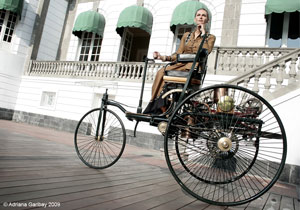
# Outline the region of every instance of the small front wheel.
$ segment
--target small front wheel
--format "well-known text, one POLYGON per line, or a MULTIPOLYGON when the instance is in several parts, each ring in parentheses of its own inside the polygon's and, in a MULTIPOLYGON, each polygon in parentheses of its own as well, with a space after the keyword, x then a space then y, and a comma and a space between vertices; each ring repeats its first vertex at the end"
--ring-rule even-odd
POLYGON ((126 142, 126 134, 125 129, 123 123, 117 114, 112 111, 108 109, 104 109, 96 108, 86 113, 81 119, 76 127, 74 139, 75 147, 77 154, 83 163, 92 168, 99 169, 103 169, 111 166, 116 163, 121 156, 124 150, 126 142))

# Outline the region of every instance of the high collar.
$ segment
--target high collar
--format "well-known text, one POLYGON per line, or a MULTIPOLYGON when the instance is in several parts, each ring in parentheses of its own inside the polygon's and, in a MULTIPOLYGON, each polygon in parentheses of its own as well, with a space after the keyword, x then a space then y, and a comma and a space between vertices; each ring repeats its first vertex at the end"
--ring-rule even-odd
MULTIPOLYGON (((197 29, 194 29, 192 32, 192 38, 195 38, 195 33, 197 29)), ((203 34, 200 32, 200 34, 196 37, 199 38, 197 37, 201 38, 203 34)), ((210 33, 206 32, 207 37, 210 35, 208 34, 210 33)))

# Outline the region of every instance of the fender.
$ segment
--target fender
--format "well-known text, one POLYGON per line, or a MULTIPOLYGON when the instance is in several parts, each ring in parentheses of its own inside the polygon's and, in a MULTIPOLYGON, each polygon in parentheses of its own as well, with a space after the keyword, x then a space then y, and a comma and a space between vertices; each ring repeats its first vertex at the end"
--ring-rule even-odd
MULTIPOLYGON (((173 93, 178 92, 182 92, 183 89, 173 89, 169 91, 164 94, 163 93, 162 99, 166 98, 167 96, 173 93)), ((187 91, 186 92, 187 94, 187 91)))

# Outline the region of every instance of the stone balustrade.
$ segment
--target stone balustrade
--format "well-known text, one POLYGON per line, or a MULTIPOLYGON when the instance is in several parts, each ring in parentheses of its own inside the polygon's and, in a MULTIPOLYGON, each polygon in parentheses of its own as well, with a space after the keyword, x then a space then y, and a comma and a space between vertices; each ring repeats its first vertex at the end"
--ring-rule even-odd
POLYGON ((217 49, 216 58, 215 57, 216 63, 216 74, 235 75, 240 75, 251 70, 271 61, 288 53, 294 49, 284 48, 253 48, 255 47, 247 48, 223 47, 217 49))
MULTIPOLYGON (((119 80, 138 81, 142 79, 144 68, 144 62, 97 62, 75 61, 31 61, 27 74, 33 76, 43 76, 56 77, 79 78, 84 78, 93 79, 106 78, 110 80, 119 80)), ((166 64, 160 63, 156 63, 154 64, 148 64, 146 81, 151 81, 153 80, 157 70, 166 64)))
POLYGON ((282 90, 289 85, 299 83, 300 67, 300 49, 296 49, 288 53, 275 60, 273 60, 241 75, 235 78, 228 82, 230 84, 240 85, 253 90, 254 92, 262 94, 264 97, 269 98, 274 91, 282 90))
MULTIPOLYGON (((34 61, 31 62, 27 71, 27 75, 38 76, 63 77, 78 78, 93 79, 106 78, 112 80, 124 80, 137 81, 141 80, 144 69, 144 63, 140 62, 99 62, 77 61, 34 61)), ((208 74, 227 75, 241 75, 288 53, 294 49, 284 48, 279 49, 277 48, 245 48, 215 47, 208 59, 208 74)), ((152 82, 156 73, 162 66, 166 65, 166 63, 156 63, 148 65, 146 81, 152 82)))

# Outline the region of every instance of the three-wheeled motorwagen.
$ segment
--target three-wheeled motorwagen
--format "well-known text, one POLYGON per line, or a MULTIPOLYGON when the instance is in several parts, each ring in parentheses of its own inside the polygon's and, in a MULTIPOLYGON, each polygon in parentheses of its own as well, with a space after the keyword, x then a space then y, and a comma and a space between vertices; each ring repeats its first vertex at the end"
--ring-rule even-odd
POLYGON ((287 150, 286 135, 282 122, 274 109, 263 97, 252 91, 240 86, 224 84, 202 87, 207 69, 206 64, 208 54, 206 50, 202 49, 203 43, 199 47, 197 54, 187 54, 177 55, 177 62, 193 62, 191 70, 187 72, 183 71, 165 71, 164 80, 165 84, 162 97, 167 105, 167 110, 161 114, 143 114, 141 106, 148 62, 154 62, 154 60, 146 58, 143 73, 143 79, 139 104, 136 113, 128 112, 121 103, 108 99, 107 91, 103 96, 101 106, 86 113, 80 120, 76 128, 74 139, 77 153, 82 162, 91 168, 102 169, 109 167, 116 163, 123 153, 126 142, 126 135, 124 125, 120 117, 109 107, 117 107, 123 112, 128 120, 136 121, 135 132, 139 122, 143 121, 157 127, 164 137, 164 151, 167 164, 172 175, 185 192, 200 200, 211 204, 227 206, 244 204, 259 197, 270 189, 278 179, 284 167, 287 150))

